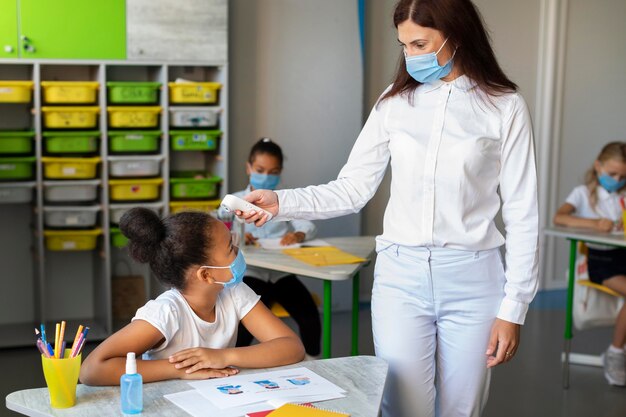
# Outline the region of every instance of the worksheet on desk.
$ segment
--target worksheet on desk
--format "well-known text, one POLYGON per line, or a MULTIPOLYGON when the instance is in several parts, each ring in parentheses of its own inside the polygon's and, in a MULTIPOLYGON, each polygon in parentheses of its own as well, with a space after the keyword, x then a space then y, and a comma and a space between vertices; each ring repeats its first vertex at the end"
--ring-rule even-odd
POLYGON ((345 391, 336 385, 306 368, 300 367, 289 369, 232 376, 227 378, 188 382, 188 384, 194 388, 203 396, 220 409, 243 406, 273 399, 297 397, 317 396, 318 397, 326 395, 327 399, 343 397, 345 391))
POLYGON ((300 243, 293 244, 289 245, 281 245, 282 238, 261 238, 257 240, 263 249, 272 250, 278 250, 294 248, 307 247, 312 247, 331 246, 329 243, 321 239, 314 239, 300 243))

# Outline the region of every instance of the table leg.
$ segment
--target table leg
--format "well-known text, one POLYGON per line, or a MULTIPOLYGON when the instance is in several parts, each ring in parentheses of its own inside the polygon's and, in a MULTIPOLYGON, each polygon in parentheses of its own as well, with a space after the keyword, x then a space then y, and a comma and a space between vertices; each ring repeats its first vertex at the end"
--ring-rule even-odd
POLYGON ((571 340, 573 336, 572 331, 573 299, 575 280, 576 254, 578 241, 575 239, 570 239, 570 247, 568 279, 568 287, 566 305, 566 319, 564 337, 564 350, 563 373, 563 389, 569 389, 569 364, 570 366, 569 356, 571 349, 571 340))
POLYGON ((354 356, 358 355, 359 326, 359 300, 360 278, 360 274, 358 271, 353 278, 352 310, 352 342, 351 355, 354 356))
POLYGON ((332 312, 332 281, 328 280, 324 280, 324 294, 323 317, 323 358, 331 358, 331 334, 332 312))

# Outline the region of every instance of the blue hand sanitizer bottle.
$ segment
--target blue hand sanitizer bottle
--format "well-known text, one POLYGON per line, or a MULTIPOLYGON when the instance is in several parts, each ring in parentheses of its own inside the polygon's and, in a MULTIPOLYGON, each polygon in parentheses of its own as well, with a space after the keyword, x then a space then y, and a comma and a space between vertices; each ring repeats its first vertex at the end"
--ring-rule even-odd
POLYGON ((142 387, 142 377, 137 372, 136 360, 134 351, 127 353, 126 366, 126 373, 120 377, 121 399, 121 409, 124 414, 136 414, 141 413, 143 408, 142 387))

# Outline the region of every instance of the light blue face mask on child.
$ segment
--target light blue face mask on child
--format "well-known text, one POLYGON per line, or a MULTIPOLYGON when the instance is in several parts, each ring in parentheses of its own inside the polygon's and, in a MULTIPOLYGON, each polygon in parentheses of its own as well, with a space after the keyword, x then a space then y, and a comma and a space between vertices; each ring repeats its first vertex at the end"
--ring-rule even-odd
POLYGON ((603 174, 599 176, 598 180, 600 184, 604 189, 610 193, 616 192, 626 185, 626 178, 619 181, 616 180, 611 176, 607 174, 603 174))
POLYGON ((271 174, 251 173, 250 178, 250 185, 256 189, 263 189, 274 190, 277 186, 280 180, 280 176, 278 175, 271 174))
POLYGON ((456 50, 446 64, 440 66, 437 59, 437 55, 446 43, 448 39, 447 37, 437 52, 435 52, 412 56, 405 56, 406 69, 410 76, 420 83, 428 83, 447 76, 451 71, 454 57, 456 50))
POLYGON ((244 274, 247 267, 245 260, 241 251, 237 247, 237 255, 233 263, 228 266, 202 266, 202 268, 223 269, 230 269, 233 276, 229 281, 225 282, 221 282, 215 281, 216 284, 224 285, 225 288, 231 288, 243 281, 244 274))

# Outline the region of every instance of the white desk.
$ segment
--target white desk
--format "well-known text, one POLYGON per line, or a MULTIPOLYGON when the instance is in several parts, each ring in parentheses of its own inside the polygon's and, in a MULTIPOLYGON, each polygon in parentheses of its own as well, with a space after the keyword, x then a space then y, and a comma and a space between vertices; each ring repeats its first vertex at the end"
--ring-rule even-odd
MULTIPOLYGON (((303 366, 326 378, 347 391, 347 397, 321 403, 325 407, 348 412, 354 417, 378 417, 382 395, 387 375, 388 366, 384 360, 370 356, 357 356, 300 363, 268 370, 303 366)), ((77 388, 77 402, 74 407, 65 409, 54 409, 49 406, 49 396, 47 388, 28 389, 9 394, 6 398, 6 405, 9 409, 25 415, 37 417, 104 417, 121 415, 119 387, 91 387, 79 384, 77 388)), ((158 416, 167 417, 188 416, 188 414, 163 397, 163 395, 192 389, 185 381, 172 380, 160 382, 144 384, 144 409, 141 416, 158 416)), ((262 371, 258 370, 242 370, 242 374, 262 371)))
POLYGON ((369 259, 375 250, 375 240, 373 236, 357 236, 350 237, 322 238, 327 242, 346 252, 368 260, 363 263, 316 267, 297 260, 290 256, 286 255, 279 250, 266 250, 259 247, 251 246, 243 247, 245 258, 248 265, 288 273, 324 280, 323 319, 323 346, 322 353, 324 358, 329 358, 331 350, 332 282, 353 278, 352 309, 352 344, 351 355, 358 355, 358 349, 359 271, 369 263, 369 259))
POLYGON ((569 388, 569 367, 570 363, 587 365, 602 366, 601 362, 598 357, 590 355, 571 353, 571 340, 573 337, 572 327, 573 303, 573 297, 575 281, 575 269, 577 249, 577 245, 579 241, 584 242, 602 244, 620 247, 626 247, 626 238, 624 234, 612 234, 593 232, 588 230, 563 227, 554 227, 543 230, 546 235, 560 237, 564 238, 570 241, 570 247, 568 277, 568 286, 566 310, 566 319, 564 335, 563 370, 563 388, 569 388))

